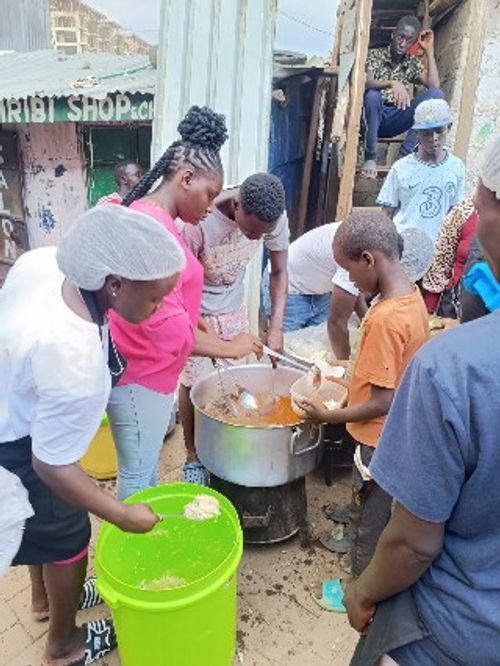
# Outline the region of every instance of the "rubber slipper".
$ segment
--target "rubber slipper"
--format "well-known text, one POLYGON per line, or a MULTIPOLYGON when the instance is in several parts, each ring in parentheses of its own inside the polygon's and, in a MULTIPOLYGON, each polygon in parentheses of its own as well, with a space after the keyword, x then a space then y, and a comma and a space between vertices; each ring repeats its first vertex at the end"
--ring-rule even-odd
POLYGON ((313 595, 311 596, 319 606, 328 611, 334 612, 345 613, 347 612, 343 602, 344 593, 342 587, 340 578, 322 582, 322 597, 319 599, 313 595))
POLYGON ((205 469, 203 465, 199 462, 186 462, 183 467, 182 472, 182 478, 184 482, 203 486, 206 485, 205 469))
POLYGON ((85 638, 85 650, 84 657, 78 660, 70 662, 64 666, 88 666, 112 652, 117 646, 116 634, 112 620, 102 619, 86 623, 82 627, 85 638))
POLYGON ((89 577, 84 583, 83 587, 82 594, 79 606, 79 610, 84 610, 95 607, 103 603, 103 599, 102 598, 97 590, 95 577, 89 577))
POLYGON ((337 554, 345 554, 350 553, 352 547, 352 543, 350 539, 346 537, 338 538, 331 534, 330 536, 326 537, 320 538, 320 543, 326 548, 330 551, 337 554))
POLYGON ((340 504, 334 503, 325 509, 325 515, 331 520, 338 523, 347 524, 350 522, 350 504, 340 504))

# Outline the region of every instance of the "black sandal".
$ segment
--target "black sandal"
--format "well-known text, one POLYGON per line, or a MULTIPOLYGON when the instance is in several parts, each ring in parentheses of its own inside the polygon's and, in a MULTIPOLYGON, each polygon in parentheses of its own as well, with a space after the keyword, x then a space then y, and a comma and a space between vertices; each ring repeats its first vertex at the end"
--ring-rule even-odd
POLYGON ((88 666, 98 660, 112 652, 117 646, 116 635, 112 621, 107 619, 102 619, 83 624, 82 629, 84 631, 85 643, 85 650, 84 657, 76 661, 70 662, 65 666, 88 666))
POLYGON ((81 610, 85 610, 94 607, 103 603, 103 600, 96 588, 96 577, 89 577, 84 583, 82 591, 82 595, 78 609, 81 610))

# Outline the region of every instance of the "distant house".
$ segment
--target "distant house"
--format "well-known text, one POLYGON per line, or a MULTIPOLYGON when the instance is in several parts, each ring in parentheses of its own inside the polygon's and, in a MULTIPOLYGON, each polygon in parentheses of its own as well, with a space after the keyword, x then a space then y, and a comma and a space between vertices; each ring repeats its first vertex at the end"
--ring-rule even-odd
POLYGON ((148 54, 151 48, 149 44, 134 34, 125 34, 122 27, 100 12, 90 7, 81 0, 50 0, 50 17, 53 48, 60 52, 71 55, 87 52, 104 52, 128 55, 133 54, 148 54))

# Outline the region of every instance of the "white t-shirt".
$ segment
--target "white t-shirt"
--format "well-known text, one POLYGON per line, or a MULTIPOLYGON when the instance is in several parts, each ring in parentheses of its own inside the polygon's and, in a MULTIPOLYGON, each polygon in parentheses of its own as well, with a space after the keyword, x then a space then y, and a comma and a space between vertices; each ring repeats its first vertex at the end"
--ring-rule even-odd
POLYGON ((288 261, 287 265, 289 285, 288 294, 319 295, 331 292, 332 284, 338 286, 350 294, 357 296, 359 292, 355 286, 349 279, 347 271, 338 266, 334 260, 332 246, 335 234, 341 223, 337 222, 322 225, 307 232, 301 236, 290 245, 288 253, 288 261))
POLYGON ((451 208, 459 203, 464 197, 465 168, 461 159, 447 152, 445 157, 440 163, 429 163, 422 160, 414 153, 397 161, 391 168, 377 198, 377 204, 395 209, 394 222, 399 231, 412 227, 416 227, 427 233, 431 239, 435 242, 445 218, 451 208))
MULTIPOLYGON (((47 464, 62 465, 75 463, 83 456, 98 428, 105 410, 111 386, 111 381, 97 325, 77 316, 64 302, 61 291, 64 277, 57 267, 55 246, 29 251, 21 256, 10 271, 0 295, 0 446, 31 434, 33 454, 47 464)), ((107 338, 107 332, 103 329, 103 337, 107 338)))
MULTIPOLYGON (((204 267, 204 282, 201 311, 205 315, 217 315, 237 311, 244 303, 244 279, 246 268, 259 248, 260 240, 250 240, 244 236, 237 224, 214 206, 210 214, 198 225, 184 224, 182 232, 187 244, 204 267)), ((287 216, 285 212, 279 219, 276 228, 271 232, 263 236, 264 245, 271 251, 287 250, 289 246, 289 228, 287 216)))

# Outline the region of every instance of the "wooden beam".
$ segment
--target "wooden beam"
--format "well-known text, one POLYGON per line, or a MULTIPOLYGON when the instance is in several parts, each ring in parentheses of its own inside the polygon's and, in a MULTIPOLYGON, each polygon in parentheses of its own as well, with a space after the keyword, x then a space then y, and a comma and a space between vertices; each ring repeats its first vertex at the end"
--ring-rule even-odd
POLYGON ((474 106, 484 46, 484 42, 488 17, 488 0, 475 0, 474 6, 470 8, 469 42, 467 52, 465 68, 461 75, 463 82, 454 147, 453 153, 466 162, 466 159, 472 130, 474 115, 474 106))
POLYGON ((433 16, 448 10, 459 4, 462 0, 433 0, 429 7, 429 15, 433 16))
MULTIPOLYGON (((300 196, 299 201, 295 234, 296 239, 303 234, 305 227, 305 223, 308 207, 310 182, 318 131, 321 103, 325 80, 322 76, 318 76, 315 89, 309 127, 309 131, 305 155, 300 196)), ((328 138, 325 134, 323 140, 327 142, 328 138)))
POLYGON ((422 23, 424 30, 426 30, 432 28, 432 20, 430 16, 430 0, 424 0, 424 9, 423 14, 422 23))
POLYGON ((334 111, 336 106, 337 88, 337 78, 330 78, 326 92, 323 134, 323 142, 320 160, 320 168, 318 186, 316 217, 315 227, 325 222, 324 216, 326 208, 326 198, 328 190, 328 177, 332 127, 334 111))
POLYGON ((363 100, 365 88, 365 64, 369 46, 372 0, 360 0, 358 5, 357 26, 355 49, 355 61, 352 73, 351 100, 346 139, 346 150, 342 176, 339 191, 336 219, 343 220, 350 212, 352 205, 352 194, 356 169, 359 132, 363 100))

